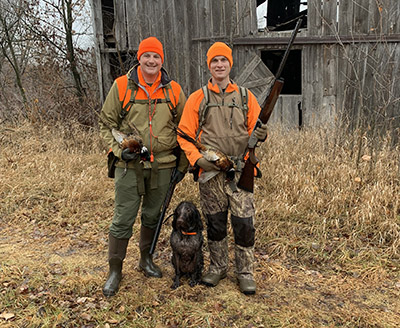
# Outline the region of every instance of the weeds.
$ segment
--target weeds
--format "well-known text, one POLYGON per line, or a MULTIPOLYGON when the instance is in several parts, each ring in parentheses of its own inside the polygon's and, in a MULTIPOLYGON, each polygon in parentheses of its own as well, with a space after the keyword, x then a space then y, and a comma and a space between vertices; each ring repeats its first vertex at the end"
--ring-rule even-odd
MULTIPOLYGON (((163 268, 163 279, 147 279, 137 271, 138 253, 138 223, 134 227, 134 235, 129 245, 121 288, 117 296, 107 299, 100 292, 107 273, 107 234, 113 211, 113 181, 106 177, 106 159, 103 145, 96 131, 77 124, 45 126, 27 122, 16 126, 1 126, 0 206, 0 322, 3 327, 263 327, 396 327, 400 319, 399 245, 400 241, 400 204, 399 149, 390 146, 390 137, 379 140, 380 149, 371 149, 368 143, 351 142, 352 136, 336 136, 329 130, 289 131, 274 129, 266 143, 258 151, 264 178, 256 181, 256 262, 255 273, 259 292, 253 297, 245 297, 238 290, 233 270, 233 250, 230 249, 230 270, 227 278, 214 288, 199 286, 192 288, 185 284, 176 290, 169 289, 173 273, 169 243, 170 222, 163 226, 154 260, 163 268), (351 144, 361 145, 362 149, 350 149, 351 144)), ((199 205, 197 186, 188 174, 177 187, 171 205, 172 210, 183 198, 199 205)))

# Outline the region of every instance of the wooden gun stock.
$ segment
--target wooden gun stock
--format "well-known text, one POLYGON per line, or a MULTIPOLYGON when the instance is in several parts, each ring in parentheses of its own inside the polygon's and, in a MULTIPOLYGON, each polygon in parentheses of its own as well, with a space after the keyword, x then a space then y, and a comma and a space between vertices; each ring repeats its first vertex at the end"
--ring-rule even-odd
POLYGON ((249 139, 247 148, 249 156, 246 161, 237 185, 241 189, 250 192, 254 191, 254 174, 258 160, 255 155, 255 150, 258 140, 254 133, 255 130, 260 126, 267 123, 270 118, 275 105, 283 87, 284 82, 281 76, 284 67, 292 45, 299 29, 302 23, 302 18, 300 18, 297 23, 292 35, 277 72, 274 83, 263 105, 257 121, 249 139))
POLYGON ((255 171, 258 160, 255 155, 255 149, 258 139, 254 135, 254 130, 259 126, 268 122, 278 98, 280 94, 283 87, 283 79, 279 79, 274 82, 269 95, 266 100, 255 127, 250 137, 248 144, 249 156, 246 161, 239 180, 237 186, 241 189, 249 192, 253 192, 254 186, 254 181, 255 171))

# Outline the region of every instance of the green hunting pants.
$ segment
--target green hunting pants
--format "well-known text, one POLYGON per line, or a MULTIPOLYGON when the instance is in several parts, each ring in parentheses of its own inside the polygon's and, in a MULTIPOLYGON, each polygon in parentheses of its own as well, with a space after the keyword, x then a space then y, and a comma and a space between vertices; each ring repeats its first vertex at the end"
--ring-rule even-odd
POLYGON ((144 195, 139 195, 138 188, 137 177, 134 169, 128 169, 124 176, 124 169, 117 167, 115 171, 115 204, 113 221, 110 227, 110 232, 116 239, 129 239, 132 235, 132 229, 141 203, 141 224, 146 227, 152 229, 156 228, 160 213, 170 182, 172 169, 162 169, 158 170, 157 181, 157 188, 151 189, 151 169, 143 170, 145 191, 144 195))

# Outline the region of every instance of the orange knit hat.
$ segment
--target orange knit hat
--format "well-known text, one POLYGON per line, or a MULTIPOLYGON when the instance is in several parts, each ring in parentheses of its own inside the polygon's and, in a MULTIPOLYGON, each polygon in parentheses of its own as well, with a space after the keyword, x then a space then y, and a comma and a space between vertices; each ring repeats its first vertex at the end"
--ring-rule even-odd
POLYGON ((164 61, 164 56, 163 47, 162 43, 156 38, 154 37, 150 37, 141 41, 137 54, 137 57, 139 61, 141 56, 141 55, 146 52, 154 52, 160 55, 163 63, 164 61))
POLYGON ((227 58, 232 68, 233 64, 232 49, 224 43, 220 42, 215 42, 209 49, 207 53, 207 64, 209 68, 210 66, 211 61, 214 57, 219 56, 223 56, 227 58))

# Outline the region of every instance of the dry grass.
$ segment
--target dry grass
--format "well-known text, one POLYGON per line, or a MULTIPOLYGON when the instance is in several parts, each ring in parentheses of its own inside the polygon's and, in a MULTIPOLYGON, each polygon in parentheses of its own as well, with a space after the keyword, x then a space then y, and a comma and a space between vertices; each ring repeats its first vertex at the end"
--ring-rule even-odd
MULTIPOLYGON (((97 132, 72 124, 65 126, 41 126, 26 122, 18 126, 1 126, 0 206, 0 326, 6 327, 313 327, 397 327, 400 320, 399 244, 400 240, 400 186, 399 149, 388 148, 389 140, 382 140, 380 150, 372 149, 364 142, 359 150, 352 147, 352 136, 335 136, 332 132, 320 130, 291 131, 273 130, 268 141, 259 151, 264 176, 256 185, 257 229, 256 252, 256 278, 258 282, 258 294, 248 298, 238 291, 232 270, 220 285, 212 289, 201 286, 191 288, 185 283, 175 291, 170 290, 173 274, 168 243, 169 225, 163 228, 155 259, 164 269, 163 279, 147 279, 137 271, 138 251, 138 223, 134 228, 134 236, 129 246, 121 289, 117 296, 107 299, 100 292, 107 273, 107 235, 113 209, 113 180, 106 178, 105 157, 97 132)), ((188 175, 177 188, 171 208, 184 198, 198 203, 197 187, 188 175)))

